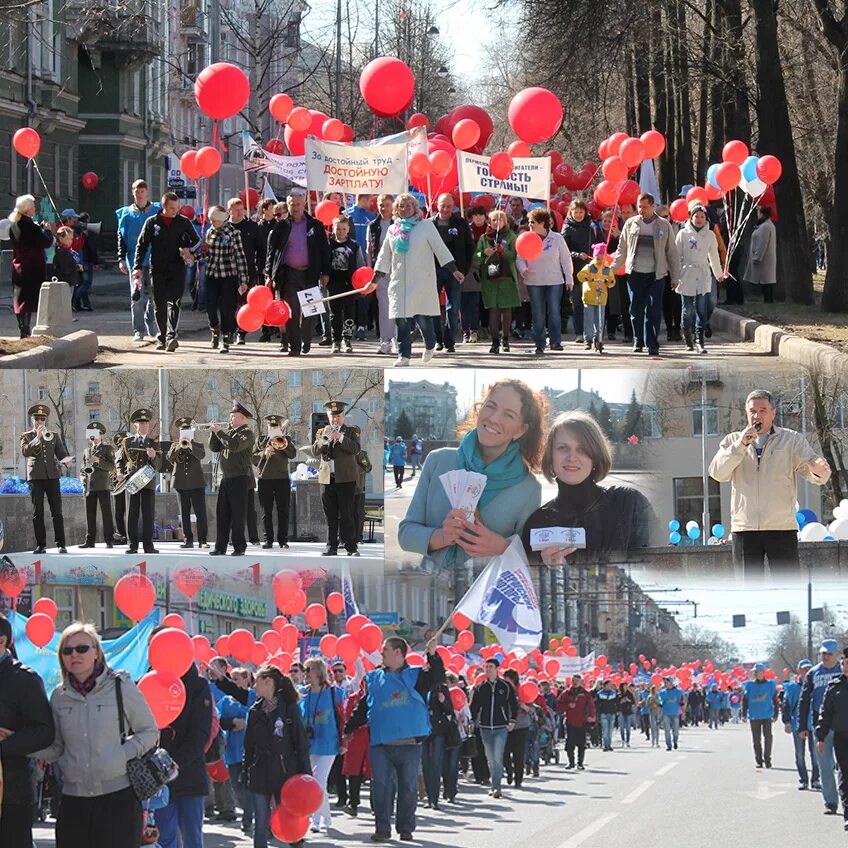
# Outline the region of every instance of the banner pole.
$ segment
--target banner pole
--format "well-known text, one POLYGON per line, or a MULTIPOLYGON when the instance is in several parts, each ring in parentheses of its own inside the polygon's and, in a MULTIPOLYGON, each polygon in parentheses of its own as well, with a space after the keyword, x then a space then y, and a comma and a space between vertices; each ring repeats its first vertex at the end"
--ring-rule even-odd
POLYGON ((458 173, 459 199, 460 215, 465 218, 465 209, 463 201, 463 193, 462 166, 463 168, 462 156, 463 152, 458 150, 456 154, 457 157, 458 173))

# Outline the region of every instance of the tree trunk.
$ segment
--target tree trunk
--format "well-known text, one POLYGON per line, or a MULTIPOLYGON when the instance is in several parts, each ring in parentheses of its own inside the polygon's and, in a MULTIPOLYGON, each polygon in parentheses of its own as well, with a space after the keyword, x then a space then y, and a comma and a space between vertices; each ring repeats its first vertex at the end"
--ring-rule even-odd
POLYGON ((780 215, 777 222, 777 259, 778 275, 776 291, 776 299, 802 304, 813 304, 813 249, 808 235, 786 93, 785 82, 779 48, 776 10, 774 0, 751 0, 756 24, 757 46, 757 63, 756 70, 759 93, 757 108, 759 134, 757 148, 759 154, 773 153, 780 160, 783 168, 782 175, 774 187, 780 215))
POLYGON ((631 136, 635 133, 637 121, 634 88, 637 76, 636 67, 636 63, 632 46, 627 53, 627 78, 625 86, 625 131, 631 136))
POLYGON ((635 77, 636 120, 635 135, 640 135, 652 128, 650 96, 649 61, 644 50, 636 49, 634 53, 635 77))
POLYGON ((676 188, 693 182, 692 119, 690 90, 689 55, 686 45, 687 36, 684 4, 679 0, 675 0, 673 13, 676 19, 676 25, 674 30, 675 72, 674 76, 675 86, 678 90, 677 102, 679 135, 679 143, 677 161, 677 179, 676 188))
POLYGON ((751 133, 751 125, 746 66, 746 49, 744 38, 741 5, 741 0, 722 0, 726 24, 725 31, 726 35, 728 79, 732 80, 725 102, 725 122, 726 140, 739 139, 750 145, 751 133))
POLYGON ((673 170, 674 157, 673 152, 674 143, 673 132, 673 125, 668 112, 666 67, 664 63, 664 42, 665 36, 662 23, 662 14, 659 4, 651 3, 650 8, 651 52, 651 75, 653 82, 653 93, 655 108, 655 127, 662 133, 666 140, 666 148, 659 158, 658 169, 658 182, 663 195, 670 196, 674 181, 673 170))
POLYGON ((714 19, 713 0, 706 0, 705 7, 705 17, 708 23, 705 27, 701 67, 701 81, 699 98, 698 121, 698 148, 695 173, 696 181, 700 181, 700 176, 706 173, 707 163, 706 159, 707 139, 707 130, 709 99, 709 87, 707 83, 707 64, 712 48, 714 37, 709 24, 714 19))
MULTIPOLYGON (((725 135, 724 85, 718 71, 712 78, 709 87, 710 111, 711 125, 710 144, 703 171, 699 171, 699 178, 706 181, 706 171, 709 163, 721 161, 721 153, 725 135)), ((710 57, 713 67, 717 69, 724 69, 726 62, 723 45, 727 29, 721 6, 720 0, 714 1, 712 21, 715 34, 712 38, 710 57)))

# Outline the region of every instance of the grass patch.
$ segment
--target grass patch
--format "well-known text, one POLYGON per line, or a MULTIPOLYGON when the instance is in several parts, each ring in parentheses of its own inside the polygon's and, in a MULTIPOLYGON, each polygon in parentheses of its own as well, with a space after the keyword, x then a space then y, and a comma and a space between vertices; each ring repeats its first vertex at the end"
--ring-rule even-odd
POLYGON ((9 355, 27 351, 53 340, 52 336, 33 336, 24 339, 10 338, 4 338, 0 337, 0 356, 9 355))

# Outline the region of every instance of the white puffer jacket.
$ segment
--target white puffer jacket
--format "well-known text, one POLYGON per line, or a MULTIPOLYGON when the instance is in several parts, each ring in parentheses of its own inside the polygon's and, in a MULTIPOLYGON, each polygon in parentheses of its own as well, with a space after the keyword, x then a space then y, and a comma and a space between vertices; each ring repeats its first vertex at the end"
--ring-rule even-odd
POLYGON ((715 234, 707 224, 698 232, 691 222, 687 222, 676 235, 676 243, 681 262, 681 272, 678 293, 683 296, 690 296, 709 293, 712 287, 712 277, 719 279, 723 273, 715 234))

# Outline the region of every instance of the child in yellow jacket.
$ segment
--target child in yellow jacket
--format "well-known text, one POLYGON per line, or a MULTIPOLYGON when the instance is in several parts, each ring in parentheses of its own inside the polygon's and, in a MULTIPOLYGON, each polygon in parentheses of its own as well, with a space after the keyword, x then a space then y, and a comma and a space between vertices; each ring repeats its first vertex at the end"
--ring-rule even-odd
POLYGON ((593 244, 592 259, 576 276, 582 284, 582 298, 584 306, 584 321, 592 320, 594 326, 592 339, 587 341, 586 350, 595 348, 599 353, 603 352, 604 311, 608 301, 608 289, 616 285, 616 278, 612 268, 612 257, 608 254, 604 243, 593 244))

